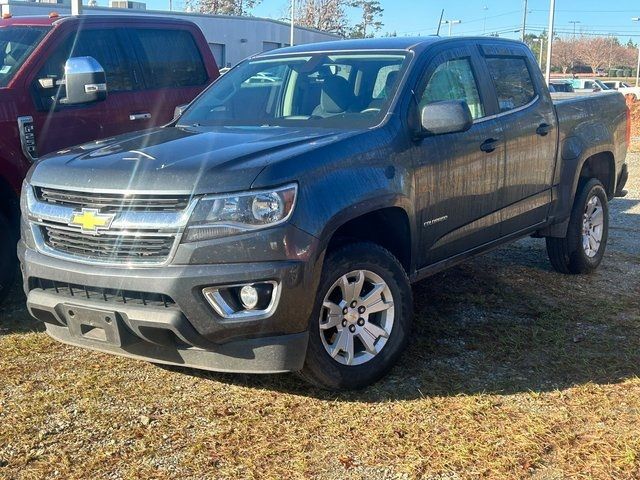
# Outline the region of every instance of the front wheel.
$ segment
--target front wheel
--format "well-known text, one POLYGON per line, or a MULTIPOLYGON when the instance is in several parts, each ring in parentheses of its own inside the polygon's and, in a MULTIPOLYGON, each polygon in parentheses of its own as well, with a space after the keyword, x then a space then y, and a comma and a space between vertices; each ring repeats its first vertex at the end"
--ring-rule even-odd
POLYGON ((396 362, 407 344, 412 320, 412 297, 410 284, 403 267, 389 251, 377 245, 369 243, 358 243, 348 245, 328 254, 325 260, 313 315, 310 321, 309 347, 301 376, 319 387, 331 389, 352 389, 364 387, 380 379, 396 362))
POLYGON ((598 267, 603 258, 608 238, 609 216, 609 210, 607 194, 601 182, 596 179, 592 179, 585 183, 577 194, 572 211, 566 236, 562 238, 546 238, 547 251, 553 268, 561 273, 572 274, 581 274, 590 273, 598 267))

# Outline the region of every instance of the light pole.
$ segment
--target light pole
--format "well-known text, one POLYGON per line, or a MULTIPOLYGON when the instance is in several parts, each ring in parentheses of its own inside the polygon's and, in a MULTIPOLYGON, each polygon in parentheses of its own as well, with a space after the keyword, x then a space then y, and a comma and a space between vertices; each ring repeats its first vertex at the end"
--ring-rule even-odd
POLYGON ((544 45, 544 38, 545 37, 541 36, 532 40, 535 42, 540 44, 539 51, 539 63, 541 69, 542 67, 542 56, 544 45))
POLYGON ((547 55, 545 73, 547 83, 548 85, 550 80, 551 66, 552 49, 553 41, 554 22, 555 10, 555 0, 550 0, 549 25, 548 29, 547 50, 547 55))
POLYGON ((485 15, 484 13, 483 30, 483 35, 487 34, 486 33, 486 26, 487 12, 489 8, 485 5, 483 8, 485 15))
POLYGON ((290 46, 294 46, 294 38, 295 18, 295 0, 291 0, 291 21, 290 42, 290 46))
POLYGON ((526 27, 527 13, 527 4, 528 4, 527 0, 524 0, 524 8, 522 26, 521 41, 524 42, 525 40, 526 27))
POLYGON ((572 20, 574 21, 570 21, 567 23, 573 24, 573 36, 575 39, 576 33, 576 25, 581 23, 581 21, 572 20))
POLYGON ((452 25, 462 23, 462 21, 460 20, 444 20, 440 23, 444 24, 448 24, 448 36, 451 36, 452 32, 452 25))
MULTIPOLYGON (((636 87, 640 86, 640 44, 638 47, 638 59, 636 73, 636 87)), ((632 21, 639 22, 640 22, 640 17, 634 17, 633 16, 632 21)))

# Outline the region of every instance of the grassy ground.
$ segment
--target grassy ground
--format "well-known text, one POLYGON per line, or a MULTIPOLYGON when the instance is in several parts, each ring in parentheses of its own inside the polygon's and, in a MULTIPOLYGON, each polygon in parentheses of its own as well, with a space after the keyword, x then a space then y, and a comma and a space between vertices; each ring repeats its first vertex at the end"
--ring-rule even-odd
POLYGON ((569 478, 640 479, 640 154, 630 158, 632 177, 629 197, 613 202, 612 232, 606 259, 597 274, 584 277, 561 276, 550 269, 541 240, 525 239, 415 285, 416 329, 412 345, 389 377, 364 392, 333 394, 309 388, 292 375, 259 377, 171 371, 141 362, 99 354, 61 345, 49 339, 23 310, 20 296, 0 313, 0 478, 216 478, 421 479, 510 478, 554 479, 569 478))

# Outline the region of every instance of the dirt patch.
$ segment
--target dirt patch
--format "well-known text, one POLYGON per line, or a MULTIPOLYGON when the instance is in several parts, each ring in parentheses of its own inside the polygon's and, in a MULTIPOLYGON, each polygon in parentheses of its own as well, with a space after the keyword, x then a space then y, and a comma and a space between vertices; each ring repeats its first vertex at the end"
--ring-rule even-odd
POLYGON ((414 287, 416 318, 412 344, 390 376, 364 391, 336 395, 311 388, 292 375, 268 376, 221 375, 163 369, 150 364, 100 354, 62 345, 49 339, 27 315, 20 300, 0 311, 0 477, 10 479, 163 478, 200 479, 397 479, 640 478, 640 175, 640 155, 629 156, 631 176, 628 197, 613 201, 610 244, 602 267, 591 276, 564 276, 551 271, 541 240, 525 239, 421 282, 414 287))
POLYGON ((631 111, 631 138, 632 140, 630 148, 630 152, 640 152, 640 100, 634 100, 634 96, 628 95, 626 99, 627 104, 631 111))

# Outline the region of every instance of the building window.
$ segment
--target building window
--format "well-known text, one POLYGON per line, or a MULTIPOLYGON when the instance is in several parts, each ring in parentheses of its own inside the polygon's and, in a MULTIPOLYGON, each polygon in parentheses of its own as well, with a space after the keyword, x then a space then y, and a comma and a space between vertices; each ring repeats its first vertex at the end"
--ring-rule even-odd
POLYGON ((225 67, 226 63, 226 51, 225 44, 209 43, 210 49, 219 68, 225 67))
POLYGON ((280 48, 281 44, 276 42, 271 42, 263 41, 263 52, 264 52, 280 48))

